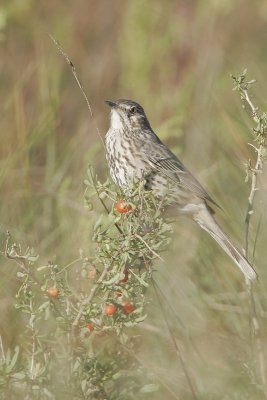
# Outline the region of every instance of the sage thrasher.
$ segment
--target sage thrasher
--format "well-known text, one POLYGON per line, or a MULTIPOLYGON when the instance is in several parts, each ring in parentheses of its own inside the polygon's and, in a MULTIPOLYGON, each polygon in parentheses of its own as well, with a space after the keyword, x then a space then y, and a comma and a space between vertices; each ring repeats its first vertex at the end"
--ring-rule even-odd
POLYGON ((190 215, 199 226, 209 233, 235 263, 249 280, 255 279, 257 274, 247 260, 222 230, 213 217, 214 212, 211 206, 216 204, 194 176, 188 170, 166 145, 164 145, 152 129, 143 109, 139 104, 133 101, 121 99, 116 101, 105 101, 111 108, 111 123, 105 139, 106 147, 106 154, 111 176, 115 183, 125 190, 136 180, 145 179, 145 187, 155 193, 157 197, 168 196, 168 200, 175 205, 179 211, 190 215))

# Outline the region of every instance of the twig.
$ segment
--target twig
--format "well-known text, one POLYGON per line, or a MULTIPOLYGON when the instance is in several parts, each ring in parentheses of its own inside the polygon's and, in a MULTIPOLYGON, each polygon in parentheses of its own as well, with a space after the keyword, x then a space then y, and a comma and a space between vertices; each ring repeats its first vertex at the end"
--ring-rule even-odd
MULTIPOLYGON (((248 256, 249 234, 250 223, 251 217, 254 212, 253 207, 254 198, 257 190, 257 177, 258 173, 262 171, 263 158, 264 140, 260 142, 258 149, 255 145, 248 144, 253 147, 257 154, 256 162, 254 169, 250 168, 251 176, 251 188, 250 193, 248 199, 248 206, 245 219, 246 226, 245 233, 245 241, 244 252, 246 257, 248 256)), ((241 86, 239 90, 241 91, 242 97, 246 102, 249 106, 252 112, 252 118, 258 125, 262 122, 258 114, 258 109, 252 102, 248 94, 249 84, 245 84, 245 86, 241 86)))
POLYGON ((162 261, 164 261, 162 257, 154 251, 142 237, 136 233, 133 235, 142 242, 149 250, 154 256, 162 261))
POLYGON ((106 277, 113 263, 113 258, 111 262, 111 263, 105 266, 105 267, 102 272, 100 277, 96 283, 95 283, 91 289, 89 296, 84 299, 81 303, 79 310, 76 317, 73 322, 71 332, 72 330, 72 335, 73 337, 76 328, 82 316, 85 309, 91 302, 96 292, 100 285, 106 277))
POLYGON ((254 243, 252 255, 252 261, 254 261, 256 251, 256 247, 259 234, 261 226, 262 216, 260 216, 257 227, 254 243))
POLYGON ((165 322, 171 339, 175 349, 175 351, 180 362, 190 390, 192 395, 192 399, 196 400, 198 399, 194 385, 187 369, 185 362, 183 358, 175 337, 168 320, 166 316, 166 314, 161 302, 159 295, 157 291, 156 286, 154 282, 154 279, 152 277, 152 284, 154 288, 155 294, 156 296, 165 322))
POLYGON ((58 275, 65 271, 70 267, 79 261, 80 261, 83 259, 80 257, 76 259, 71 262, 65 266, 57 272, 56 271, 56 275, 58 275))
POLYGON ((252 116, 256 123, 257 122, 259 121, 258 111, 258 108, 254 106, 248 94, 248 87, 250 86, 247 86, 247 88, 243 88, 243 92, 245 101, 247 102, 250 107, 252 112, 252 116))
MULTIPOLYGON (((34 329, 34 321, 31 317, 30 321, 30 328, 32 332, 32 340, 31 359, 30 374, 32 382, 35 378, 34 370, 35 368, 35 357, 36 341, 34 329)), ((31 316, 34 314, 33 306, 32 301, 32 297, 30 300, 30 306, 31 316)))
MULTIPOLYGON (((253 289, 253 287, 250 281, 247 281, 247 287, 248 291, 251 315, 250 318, 251 326, 255 343, 255 347, 256 353, 258 358, 261 381, 265 398, 267 399, 266 376, 266 371, 265 360, 262 341, 260 335, 260 326, 258 318, 253 289)), ((254 213, 253 206, 255 196, 257 189, 258 191, 257 184, 258 173, 262 171, 263 161, 263 157, 264 141, 260 141, 259 148, 254 147, 257 154, 255 166, 251 171, 251 188, 250 193, 248 199, 248 206, 245 221, 246 226, 245 233, 245 256, 248 257, 249 232, 251 217, 254 213)), ((257 108, 253 104, 248 94, 248 90, 244 88, 244 98, 251 108, 254 121, 260 124, 260 119, 257 113, 257 108)))
POLYGON ((33 333, 32 342, 32 346, 31 363, 30 372, 31 380, 33 381, 35 378, 34 370, 35 364, 35 337, 33 333))
POLYGON ((0 353, 1 355, 0 362, 4 362, 6 359, 4 349, 2 340, 2 336, 0 334, 0 353))
POLYGON ((245 255, 247 258, 248 252, 249 238, 249 234, 250 222, 252 214, 254 213, 253 208, 253 204, 256 192, 258 190, 257 185, 257 179, 258 173, 262 171, 262 164, 263 162, 262 157, 263 159, 262 153, 264 148, 263 144, 259 144, 259 148, 256 149, 257 155, 256 163, 254 168, 252 169, 251 170, 251 188, 250 193, 248 199, 248 206, 245 219, 246 228, 245 231, 245 244, 244 249, 245 255))
POLYGON ((105 147, 104 141, 101 135, 97 124, 94 115, 89 101, 82 84, 77 75, 76 71, 75 66, 68 56, 66 52, 64 51, 62 46, 60 44, 53 36, 54 35, 49 34, 50 39, 51 39, 56 46, 59 52, 65 59, 67 63, 70 67, 76 81, 82 93, 87 105, 89 112, 94 124, 95 128, 103 146, 105 147))
MULTIPOLYGON (((245 234, 244 253, 246 257, 248 257, 249 233, 251 217, 254 212, 253 207, 256 191, 258 190, 257 183, 258 174, 262 172, 263 162, 263 152, 265 145, 266 123, 266 118, 265 114, 259 115, 258 113, 258 109, 253 103, 248 93, 249 88, 255 81, 246 82, 245 78, 246 76, 246 71, 238 78, 232 77, 237 84, 235 88, 240 92, 241 98, 243 100, 248 104, 252 112, 252 117, 258 126, 254 130, 257 134, 256 140, 259 147, 249 144, 253 147, 257 154, 256 162, 254 168, 249 167, 249 171, 251 174, 251 187, 248 199, 248 205, 245 220, 245 234)), ((260 334, 260 326, 258 318, 253 289, 252 281, 246 280, 250 308, 250 324, 252 336, 255 343, 254 347, 258 360, 259 370, 264 398, 267 399, 266 374, 265 358, 264 355, 263 346, 260 334)), ((255 244, 254 242, 253 259, 255 252, 255 244)), ((257 240, 258 232, 257 232, 255 241, 257 240)))
MULTIPOLYGON (((26 263, 27 258, 26 257, 21 255, 16 252, 12 255, 9 249, 9 243, 11 236, 9 231, 7 231, 7 236, 5 244, 5 249, 4 251, 0 251, 0 255, 1 255, 7 258, 16 262, 25 273, 26 274, 30 276, 34 282, 40 286, 42 285, 41 281, 36 277, 28 267, 26 263)), ((14 248, 11 249, 14 251, 14 248)))
MULTIPOLYGON (((89 169, 93 186, 101 203, 107 214, 109 214, 109 210, 104 201, 101 197, 99 191, 97 187, 97 182, 96 184, 95 179, 92 173, 92 171, 90 167, 89 169)), ((120 227, 116 222, 115 225, 120 234, 123 234, 123 232, 120 227)))

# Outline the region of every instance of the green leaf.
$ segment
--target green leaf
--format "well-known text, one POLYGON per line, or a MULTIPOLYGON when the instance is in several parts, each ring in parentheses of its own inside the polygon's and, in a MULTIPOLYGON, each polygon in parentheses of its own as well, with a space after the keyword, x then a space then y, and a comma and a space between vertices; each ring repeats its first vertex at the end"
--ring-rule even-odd
POLYGON ((25 379, 25 373, 21 372, 16 372, 18 373, 14 373, 12 376, 13 379, 17 380, 21 380, 25 379))
POLYGON ((6 353, 6 364, 9 364, 10 362, 11 356, 11 352, 9 348, 8 349, 6 353))
POLYGON ((39 306, 38 310, 41 311, 48 307, 50 305, 50 301, 47 301, 45 302, 39 306))
POLYGON ((7 366, 6 370, 8 373, 11 372, 15 365, 17 361, 19 354, 19 346, 16 346, 14 352, 14 354, 11 360, 9 365, 7 366))
POLYGON ((36 262, 38 260, 39 256, 40 255, 29 255, 28 257, 27 255, 27 260, 30 262, 36 262))
POLYGON ((137 323, 142 322, 147 318, 147 314, 145 314, 135 319, 136 324, 137 323))
POLYGON ((149 287, 148 283, 147 283, 140 277, 134 273, 132 269, 129 269, 129 270, 135 277, 139 282, 141 284, 146 287, 149 287))
POLYGON ((77 359, 74 364, 73 368, 73 372, 79 371, 78 370, 80 367, 81 363, 80 359, 77 359))
POLYGON ((107 285, 111 285, 118 282, 122 279, 124 278, 124 274, 120 273, 118 273, 110 279, 105 281, 102 281, 103 284, 109 286, 107 285))
POLYGON ((103 198, 104 200, 107 196, 106 192, 102 192, 99 194, 99 198, 103 200, 103 198))
POLYGON ((37 268, 37 271, 41 271, 48 268, 48 267, 46 264, 45 266, 41 266, 37 268))
POLYGON ((81 382, 81 386, 83 393, 85 393, 87 385, 87 379, 83 379, 81 382))
POLYGON ((17 277, 20 278, 27 276, 26 275, 26 273, 18 271, 17 273, 17 277))
POLYGON ((133 327, 136 325, 135 320, 134 322, 132 321, 128 321, 124 323, 124 326, 128 328, 133 327))
POLYGON ((29 322, 29 325, 32 326, 36 318, 36 315, 35 314, 31 314, 29 322))
POLYGON ((96 230, 102 225, 103 219, 103 215, 100 215, 100 216, 95 223, 94 228, 94 230, 96 230))

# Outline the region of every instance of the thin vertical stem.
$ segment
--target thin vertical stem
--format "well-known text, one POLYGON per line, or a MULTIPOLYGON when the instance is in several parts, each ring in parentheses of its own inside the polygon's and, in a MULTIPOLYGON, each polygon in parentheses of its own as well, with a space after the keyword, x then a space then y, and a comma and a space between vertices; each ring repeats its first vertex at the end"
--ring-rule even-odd
POLYGON ((1 362, 5 362, 6 359, 3 345, 2 337, 0 334, 0 352, 1 356, 0 360, 1 362))
MULTIPOLYGON (((237 84, 237 88, 241 95, 241 99, 247 103, 252 112, 252 117, 257 126, 256 132, 258 133, 257 141, 258 143, 258 147, 250 144, 256 152, 257 156, 254 168, 249 167, 249 171, 251 175, 251 186, 248 198, 248 205, 245 220, 244 254, 248 259, 249 238, 249 234, 251 218, 254 212, 254 205, 255 195, 258 189, 257 184, 258 174, 262 173, 263 161, 263 153, 265 145, 265 137, 264 137, 266 126, 265 115, 259 116, 257 107, 253 103, 248 93, 251 82, 245 82, 245 72, 239 79, 233 78, 237 84)), ((257 312, 252 282, 246 278, 246 283, 250 308, 250 327, 253 347, 254 347, 255 354, 258 360, 259 374, 261 381, 264 398, 267 399, 266 374, 266 370, 264 352, 260 332, 260 325, 257 312)), ((255 245, 254 243, 253 257, 254 259, 255 245)))
POLYGON ((198 397, 196 393, 196 390, 193 383, 188 370, 182 356, 181 351, 178 345, 174 334, 172 329, 170 325, 164 309, 159 295, 153 278, 152 279, 152 283, 154 288, 155 294, 159 304, 162 314, 168 330, 169 332, 170 337, 174 346, 175 351, 180 362, 190 390, 192 395, 193 400, 197 400, 198 397))

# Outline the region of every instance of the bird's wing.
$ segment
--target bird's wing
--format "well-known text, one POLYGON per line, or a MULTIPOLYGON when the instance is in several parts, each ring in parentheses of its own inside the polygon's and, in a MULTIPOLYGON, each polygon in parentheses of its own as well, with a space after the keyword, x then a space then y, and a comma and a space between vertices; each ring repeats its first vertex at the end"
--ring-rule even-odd
POLYGON ((178 159, 171 151, 162 144, 163 147, 161 148, 165 154, 153 154, 153 156, 149 158, 149 163, 151 168, 156 171, 160 174, 165 175, 168 179, 172 181, 176 184, 182 187, 201 198, 205 201, 209 201, 219 207, 216 203, 205 190, 202 186, 197 180, 178 159))

